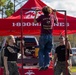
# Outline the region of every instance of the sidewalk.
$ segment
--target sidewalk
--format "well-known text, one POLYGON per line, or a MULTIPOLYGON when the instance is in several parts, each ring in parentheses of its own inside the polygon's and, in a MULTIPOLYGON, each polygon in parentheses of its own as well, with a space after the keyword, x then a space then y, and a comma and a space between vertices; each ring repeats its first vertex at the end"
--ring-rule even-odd
POLYGON ((76 75, 76 73, 72 73, 72 75, 76 75))

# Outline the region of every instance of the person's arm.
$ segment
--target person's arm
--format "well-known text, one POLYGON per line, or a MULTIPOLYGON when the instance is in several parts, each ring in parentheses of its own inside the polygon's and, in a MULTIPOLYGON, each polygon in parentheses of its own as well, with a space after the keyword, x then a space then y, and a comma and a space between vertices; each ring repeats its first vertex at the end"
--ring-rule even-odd
POLYGON ((56 65, 57 57, 57 52, 58 54, 57 50, 58 52, 58 47, 56 47, 54 56, 53 63, 53 67, 57 66, 56 65))
POLYGON ((67 49, 71 49, 71 45, 70 41, 67 41, 67 49))
POLYGON ((35 12, 34 23, 37 23, 36 19, 37 13, 37 9, 35 12))
POLYGON ((24 54, 24 51, 25 49, 24 49, 24 41, 22 40, 22 42, 20 42, 20 51, 19 51, 20 55, 19 58, 21 58, 21 53, 23 55, 23 58, 26 58, 25 54, 24 54), (21 46, 22 46, 22 51, 21 51, 21 46), (21 43, 22 43, 22 44, 21 43))
MULTIPOLYGON (((20 41, 20 50, 22 48, 22 52, 24 56, 24 43, 23 39, 21 43, 20 41)), ((21 52, 21 51, 19 52, 20 54, 21 52)))
POLYGON ((67 41, 67 48, 69 51, 69 64, 71 69, 72 67, 72 62, 71 58, 73 55, 71 49, 71 45, 70 41, 67 41))
POLYGON ((71 57, 72 55, 71 49, 71 45, 70 41, 67 40, 67 49, 69 50, 70 54, 71 57))
POLYGON ((69 60, 69 65, 71 69, 72 67, 72 57, 70 57, 69 60))
POLYGON ((9 56, 8 51, 6 46, 4 49, 4 53, 3 58, 5 70, 6 75, 9 75, 8 64, 7 62, 8 58, 8 54, 9 56))
POLYGON ((57 24, 58 24, 58 19, 56 14, 56 10, 53 10, 54 19, 54 23, 57 24))
POLYGON ((8 57, 5 57, 4 55, 4 65, 6 73, 6 75, 9 75, 9 73, 7 61, 8 57))
POLYGON ((8 64, 7 62, 8 58, 9 52, 7 48, 7 45, 4 49, 4 53, 3 58, 4 64, 3 62, 5 69, 5 71, 6 75, 9 75, 8 64))
POLYGON ((72 57, 73 55, 71 50, 70 48, 69 57, 69 63, 71 69, 72 67, 72 57))
POLYGON ((7 59, 8 58, 4 56, 4 64, 5 70, 8 70, 7 59))
POLYGON ((55 66, 56 65, 57 55, 55 52, 53 62, 53 66, 55 66))

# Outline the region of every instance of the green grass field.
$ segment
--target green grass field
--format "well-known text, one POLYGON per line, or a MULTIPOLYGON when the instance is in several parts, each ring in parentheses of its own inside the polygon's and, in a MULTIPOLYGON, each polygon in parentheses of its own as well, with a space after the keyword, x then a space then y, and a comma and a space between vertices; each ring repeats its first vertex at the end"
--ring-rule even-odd
POLYGON ((76 66, 74 66, 71 68, 71 72, 76 72, 76 66))

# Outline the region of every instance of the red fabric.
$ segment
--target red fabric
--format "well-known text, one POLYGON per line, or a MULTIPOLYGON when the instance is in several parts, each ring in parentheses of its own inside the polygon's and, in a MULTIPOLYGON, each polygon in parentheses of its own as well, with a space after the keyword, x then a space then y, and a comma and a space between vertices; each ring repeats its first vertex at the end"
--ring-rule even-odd
MULTIPOLYGON (((43 7, 47 5, 45 4, 40 0, 28 0, 25 4, 24 6, 23 6, 17 11, 13 14, 11 14, 13 15, 9 17, 4 19, 0 19, 0 36, 4 36, 12 34, 15 35, 20 35, 21 33, 21 20, 23 23, 23 34, 28 35, 26 34, 31 35, 40 35, 40 29, 41 27, 39 23, 38 24, 34 24, 34 20, 33 20, 35 15, 35 11, 29 10, 32 9, 36 9, 37 8, 41 10, 42 8, 43 7), (21 10, 22 12, 22 21, 21 18, 21 10), (22 10, 24 9, 30 9, 28 10, 22 10)), ((57 16, 59 21, 59 24, 58 25, 54 25, 53 30, 54 28, 53 33, 53 35, 60 35, 65 29, 65 21, 64 17, 66 17, 64 15, 59 13, 60 12, 57 12, 57 16)), ((76 22, 76 18, 69 16, 67 16, 67 28, 68 30, 72 30, 73 31, 68 34, 75 33, 76 33, 76 24, 75 26, 76 22)), ((42 14, 42 12, 40 11, 38 11, 38 16, 42 14)))
POLYGON ((38 68, 33 68, 29 69, 24 69, 22 72, 22 69, 19 69, 21 75, 23 74, 28 75, 30 74, 28 73, 33 73, 30 75, 34 75, 32 74, 37 75, 55 75, 52 73, 54 73, 52 68, 47 69, 49 70, 43 71, 38 71, 38 68))
MULTIPOLYGON (((19 68, 20 75, 55 75, 52 73, 54 73, 52 68, 51 67, 47 70, 43 71, 39 71, 38 68, 32 67, 25 67, 22 71, 22 68, 19 68)), ((0 75, 3 75, 3 68, 0 68, 0 75)))

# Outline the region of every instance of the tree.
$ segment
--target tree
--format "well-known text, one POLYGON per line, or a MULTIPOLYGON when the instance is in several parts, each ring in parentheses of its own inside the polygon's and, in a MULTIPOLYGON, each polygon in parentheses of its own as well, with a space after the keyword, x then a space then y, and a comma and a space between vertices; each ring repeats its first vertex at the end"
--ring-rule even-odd
POLYGON ((7 11, 6 9, 5 13, 7 16, 7 17, 14 13, 15 12, 15 8, 18 4, 19 5, 25 1, 28 1, 26 0, 13 0, 13 2, 11 2, 11 0, 7 3, 9 4, 5 7, 7 7, 7 11))
POLYGON ((0 12, 2 13, 0 13, 3 19, 3 7, 4 7, 7 0, 0 0, 0 12))
POLYGON ((15 11, 15 7, 22 4, 23 6, 23 2, 28 1, 26 0, 0 0, 0 8, 4 10, 2 11, 4 15, 5 13, 6 17, 8 17, 14 13, 15 11))
POLYGON ((5 4, 7 0, 0 0, 0 11, 5 4))
POLYGON ((7 5, 4 7, 6 8, 5 13, 7 16, 7 17, 14 13, 13 6, 14 6, 12 2, 10 0, 7 5))
POLYGON ((5 13, 7 17, 11 15, 13 12, 13 2, 12 4, 11 0, 0 0, 0 10, 4 9, 3 10, 2 13, 4 14, 5 13))

